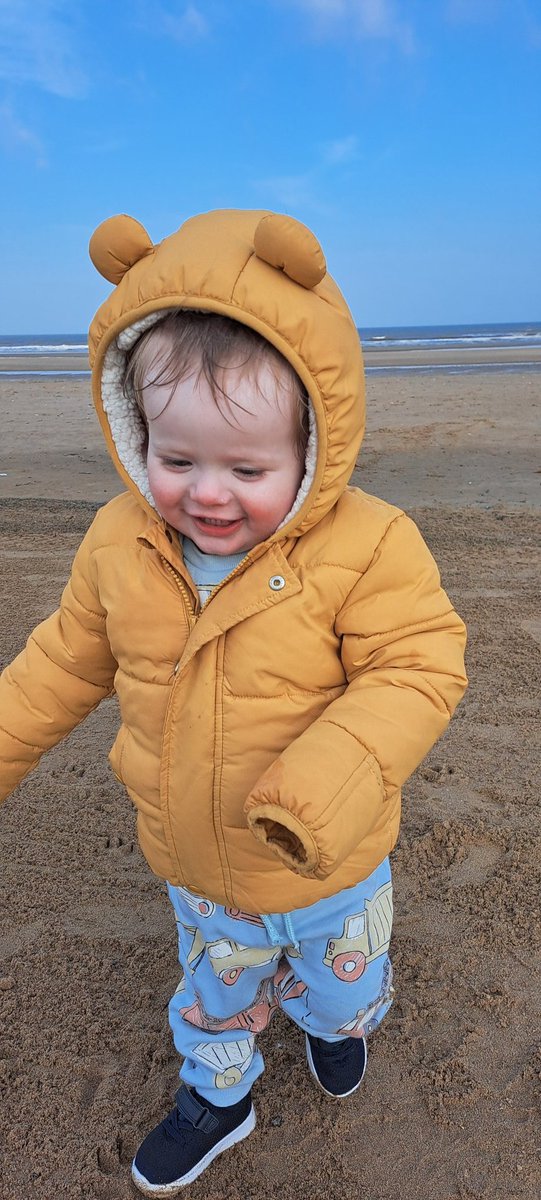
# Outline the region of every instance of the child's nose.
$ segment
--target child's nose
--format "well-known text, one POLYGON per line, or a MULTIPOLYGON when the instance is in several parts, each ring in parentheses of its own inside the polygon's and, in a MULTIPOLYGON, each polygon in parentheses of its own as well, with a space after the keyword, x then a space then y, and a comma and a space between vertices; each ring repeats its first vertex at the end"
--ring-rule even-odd
POLYGON ((192 498, 199 503, 207 505, 214 505, 227 504, 229 497, 229 493, 224 481, 219 472, 213 471, 199 471, 192 482, 191 490, 192 498))

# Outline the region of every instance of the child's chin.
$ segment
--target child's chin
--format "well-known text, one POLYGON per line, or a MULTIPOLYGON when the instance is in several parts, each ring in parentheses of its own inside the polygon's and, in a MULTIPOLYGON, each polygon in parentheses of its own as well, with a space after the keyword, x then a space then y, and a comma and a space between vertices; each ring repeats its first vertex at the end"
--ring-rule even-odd
POLYGON ((239 539, 219 539, 207 537, 199 532, 195 532, 188 535, 201 552, 209 555, 224 556, 243 552, 244 548, 239 539))

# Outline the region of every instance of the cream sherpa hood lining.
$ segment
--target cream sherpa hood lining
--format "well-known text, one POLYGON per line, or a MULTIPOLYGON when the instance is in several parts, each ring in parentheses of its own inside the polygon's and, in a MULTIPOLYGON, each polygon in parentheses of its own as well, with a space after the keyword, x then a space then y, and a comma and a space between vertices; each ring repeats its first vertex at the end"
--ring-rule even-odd
MULTIPOLYGON (((145 427, 133 395, 126 395, 123 390, 126 354, 144 332, 175 309, 164 309, 150 314, 123 330, 109 346, 105 354, 102 372, 102 402, 118 457, 122 465, 140 493, 154 510, 156 506, 149 485, 143 448, 145 439, 145 427)), ((317 436, 315 416, 311 400, 309 400, 309 424, 310 430, 305 459, 305 472, 292 507, 278 528, 282 529, 299 511, 310 490, 314 478, 317 459, 317 436)))

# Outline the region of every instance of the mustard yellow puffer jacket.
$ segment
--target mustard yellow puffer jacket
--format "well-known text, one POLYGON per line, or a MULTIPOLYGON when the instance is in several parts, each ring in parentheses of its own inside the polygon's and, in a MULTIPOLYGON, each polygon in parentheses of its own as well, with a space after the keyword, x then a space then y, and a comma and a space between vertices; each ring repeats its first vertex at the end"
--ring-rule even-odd
POLYGON ((415 525, 400 510, 347 485, 361 439, 364 420, 362 363, 357 333, 343 297, 327 274, 320 247, 309 231, 292 220, 265 213, 224 212, 195 218, 156 248, 138 223, 121 216, 103 224, 90 244, 95 263, 118 286, 99 311, 91 329, 95 401, 108 446, 128 490, 100 511, 78 551, 58 612, 40 625, 0 682, 1 795, 7 795, 40 758, 114 689, 120 702, 122 724, 111 753, 111 763, 137 808, 139 841, 152 869, 159 875, 215 901, 255 912, 288 911, 311 903, 364 879, 393 847, 398 833, 401 786, 446 726, 466 684, 463 665, 464 627, 440 586, 437 568, 415 525), (120 386, 126 349, 155 316, 177 306, 225 313, 263 332, 292 363, 308 388, 314 421, 306 472, 293 512, 271 538, 254 548, 201 611, 196 589, 183 561, 178 537, 155 512, 147 484, 141 430, 133 403, 123 397, 120 386))

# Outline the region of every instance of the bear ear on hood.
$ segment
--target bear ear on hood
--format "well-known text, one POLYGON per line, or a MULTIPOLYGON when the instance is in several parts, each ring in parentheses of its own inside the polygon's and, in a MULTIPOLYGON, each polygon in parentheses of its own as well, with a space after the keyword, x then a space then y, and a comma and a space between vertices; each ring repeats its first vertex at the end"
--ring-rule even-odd
POLYGON ((90 239, 89 248, 90 257, 98 272, 116 286, 120 282, 124 275, 137 261, 151 252, 155 248, 145 228, 136 219, 124 214, 109 217, 99 225, 90 239))
POLYGON ((282 269, 287 276, 307 289, 312 289, 321 281, 326 273, 326 261, 322 250, 315 236, 304 224, 289 216, 271 213, 261 219, 256 229, 254 237, 254 248, 256 256, 276 268, 282 269))

